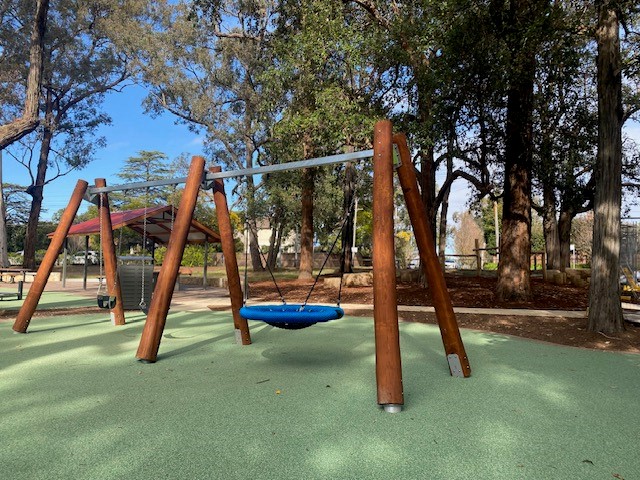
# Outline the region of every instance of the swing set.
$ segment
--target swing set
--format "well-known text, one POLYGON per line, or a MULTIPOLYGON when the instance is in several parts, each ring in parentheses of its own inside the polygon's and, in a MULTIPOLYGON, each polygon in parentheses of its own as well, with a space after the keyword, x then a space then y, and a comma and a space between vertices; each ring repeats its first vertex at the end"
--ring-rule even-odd
POLYGON ((116 325, 124 324, 120 284, 117 280, 116 258, 108 199, 109 192, 184 183, 185 187, 175 219, 165 257, 156 282, 136 356, 141 361, 152 363, 156 360, 200 187, 213 191, 231 302, 236 342, 243 345, 252 344, 247 319, 264 321, 281 328, 296 329, 341 318, 344 313, 339 305, 335 306, 308 305, 306 301, 298 304, 266 305, 248 306, 242 290, 235 250, 233 234, 223 180, 228 178, 341 163, 373 157, 373 249, 374 319, 377 393, 378 404, 389 412, 399 412, 404 402, 401 365, 396 288, 396 273, 394 247, 393 198, 393 172, 395 167, 403 192, 423 267, 432 291, 435 310, 451 376, 468 377, 471 371, 435 248, 405 136, 400 134, 393 135, 391 121, 384 120, 377 123, 374 130, 374 149, 282 164, 223 172, 219 165, 206 171, 204 157, 193 156, 187 177, 107 187, 104 179, 96 179, 95 187, 89 188, 87 181, 79 180, 56 230, 33 283, 13 325, 14 332, 26 333, 64 240, 83 199, 98 204, 100 212, 102 250, 108 295, 102 297, 102 303, 108 307, 116 325), (400 163, 394 166, 394 144, 399 154, 400 163))

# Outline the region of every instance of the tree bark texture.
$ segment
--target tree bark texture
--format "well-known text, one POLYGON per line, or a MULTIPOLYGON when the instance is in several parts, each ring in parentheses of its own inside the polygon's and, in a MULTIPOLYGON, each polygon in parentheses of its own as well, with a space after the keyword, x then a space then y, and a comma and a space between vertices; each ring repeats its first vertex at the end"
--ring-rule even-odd
POLYGON ((4 268, 9 267, 8 252, 7 230, 6 227, 6 207, 4 201, 2 167, 2 152, 0 149, 0 267, 4 268))
POLYGON ((570 268, 570 253, 571 235, 572 221, 575 215, 571 209, 561 211, 558 220, 558 231, 559 243, 560 265, 559 269, 563 272, 566 268, 570 268))
POLYGON ((48 160, 53 134, 52 130, 48 126, 45 127, 40 150, 35 182, 28 190, 32 198, 28 221, 25 235, 24 250, 23 267, 32 270, 36 269, 36 261, 35 257, 37 244, 37 232, 43 199, 43 190, 46 179, 48 160))
POLYGON ((546 5, 546 1, 536 0, 515 0, 510 3, 510 17, 511 33, 507 41, 512 57, 512 63, 510 83, 507 95, 507 110, 503 217, 498 271, 497 298, 501 301, 526 300, 530 298, 531 206, 532 136, 533 91, 536 68, 535 54, 540 41, 531 30, 546 5))
POLYGON ((302 175, 302 206, 300 238, 300 259, 299 274, 298 278, 302 280, 308 280, 313 278, 313 239, 314 233, 313 220, 314 200, 313 202, 315 173, 313 168, 308 168, 303 170, 302 175))
POLYGON ((345 227, 342 232, 342 238, 341 238, 343 249, 341 263, 341 273, 353 273, 353 238, 355 226, 354 224, 355 212, 351 207, 354 201, 356 178, 356 169, 352 162, 348 162, 345 166, 345 179, 343 209, 343 215, 346 220, 345 227))
POLYGON ((0 150, 13 143, 36 129, 39 124, 39 102, 43 68, 44 42, 49 4, 49 0, 37 0, 30 42, 29 70, 27 80, 24 109, 21 117, 5 125, 0 126, 0 150))
POLYGON ((552 188, 551 189, 546 182, 543 186, 543 212, 542 216, 543 230, 545 241, 546 261, 548 269, 561 269, 560 256, 560 247, 558 229, 558 225, 556 216, 557 212, 555 195, 552 188))
POLYGON ((618 11, 616 1, 597 1, 596 5, 598 14, 598 24, 596 35, 598 52, 597 59, 597 68, 599 131, 597 163, 595 172, 596 180, 594 203, 593 249, 592 256, 588 319, 588 330, 609 333, 624 331, 624 325, 620 300, 619 271, 620 238, 622 144, 621 136, 622 116, 622 85, 618 11))

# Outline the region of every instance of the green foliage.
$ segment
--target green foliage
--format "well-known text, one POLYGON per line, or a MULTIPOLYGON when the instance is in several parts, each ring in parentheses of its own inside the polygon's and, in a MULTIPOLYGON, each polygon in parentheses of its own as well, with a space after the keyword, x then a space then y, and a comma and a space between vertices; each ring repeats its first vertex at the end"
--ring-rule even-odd
POLYGON ((407 268, 407 265, 411 258, 413 250, 412 245, 412 233, 408 231, 400 231, 395 233, 395 255, 396 261, 400 268, 407 268))
MULTIPOLYGON (((181 263, 182 266, 196 267, 195 266, 204 266, 204 246, 192 244, 186 246, 181 263)), ((165 257, 167 248, 163 246, 155 248, 154 259, 156 264, 162 264, 165 257)), ((213 245, 209 245, 208 256, 208 266, 213 264, 215 254, 221 252, 220 244, 215 244, 213 245)), ((242 251, 243 246, 241 241, 236 240, 236 252, 242 251)))
MULTIPOLYGON (((10 252, 16 252, 24 249, 24 245, 27 225, 15 225, 9 224, 7 227, 7 250, 10 252)), ((55 231, 58 223, 50 222, 39 222, 37 230, 36 249, 45 249, 49 246, 50 241, 47 235, 55 231)))
MULTIPOLYGON (((489 247, 500 247, 496 244, 494 204, 489 198, 484 198, 478 203, 474 205, 473 209, 474 215, 478 220, 483 232, 485 244, 489 247)), ((497 207, 498 211, 498 229, 501 230, 502 224, 502 202, 499 202, 497 207)))
MULTIPOLYGON (((167 155, 158 151, 143 151, 138 151, 138 156, 128 158, 117 176, 125 183, 146 182, 170 178, 171 171, 167 155)), ((114 209, 128 210, 156 205, 164 205, 176 192, 170 186, 160 186, 114 193, 109 197, 114 209)))

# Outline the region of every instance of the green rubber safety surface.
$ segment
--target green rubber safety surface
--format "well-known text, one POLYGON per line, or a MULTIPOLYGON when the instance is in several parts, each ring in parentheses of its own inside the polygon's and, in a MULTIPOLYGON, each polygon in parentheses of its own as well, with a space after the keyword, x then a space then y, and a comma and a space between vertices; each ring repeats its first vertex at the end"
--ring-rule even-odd
POLYGON ((374 344, 372 319, 350 318, 297 331, 286 331, 251 322, 253 345, 237 346, 229 313, 175 312, 168 317, 157 364, 142 364, 134 358, 143 324, 143 315, 129 315, 130 324, 114 328, 105 314, 34 318, 27 335, 13 334, 9 320, 0 323, 0 464, 4 475, 12 479, 418 479, 573 479, 640 478, 639 432, 640 356, 574 349, 479 332, 462 331, 473 374, 467 380, 449 376, 438 328, 429 325, 401 323, 405 404, 402 414, 388 414, 376 405, 374 344))
MULTIPOLYGON (((53 291, 44 291, 38 303, 38 311, 43 310, 88 307, 97 306, 97 297, 91 297, 81 296, 53 291)), ((25 287, 22 300, 13 299, 0 301, 0 311, 18 311, 24 302, 27 296, 27 290, 25 287)), ((13 293, 17 292, 17 286, 14 290, 3 285, 0 289, 0 292, 7 293, 13 293)))

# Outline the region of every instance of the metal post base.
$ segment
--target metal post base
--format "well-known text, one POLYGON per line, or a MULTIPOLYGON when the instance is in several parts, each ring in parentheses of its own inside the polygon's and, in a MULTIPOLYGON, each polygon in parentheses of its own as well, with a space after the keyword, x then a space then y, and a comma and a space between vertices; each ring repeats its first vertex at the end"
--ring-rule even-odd
POLYGON ((464 376, 463 370, 461 364, 459 356, 456 354, 448 354, 447 358, 450 370, 450 374, 455 377, 459 377, 463 378, 464 376))
POLYGON ((390 413, 400 413, 402 410, 402 405, 398 404, 384 404, 383 407, 385 412, 390 413))

